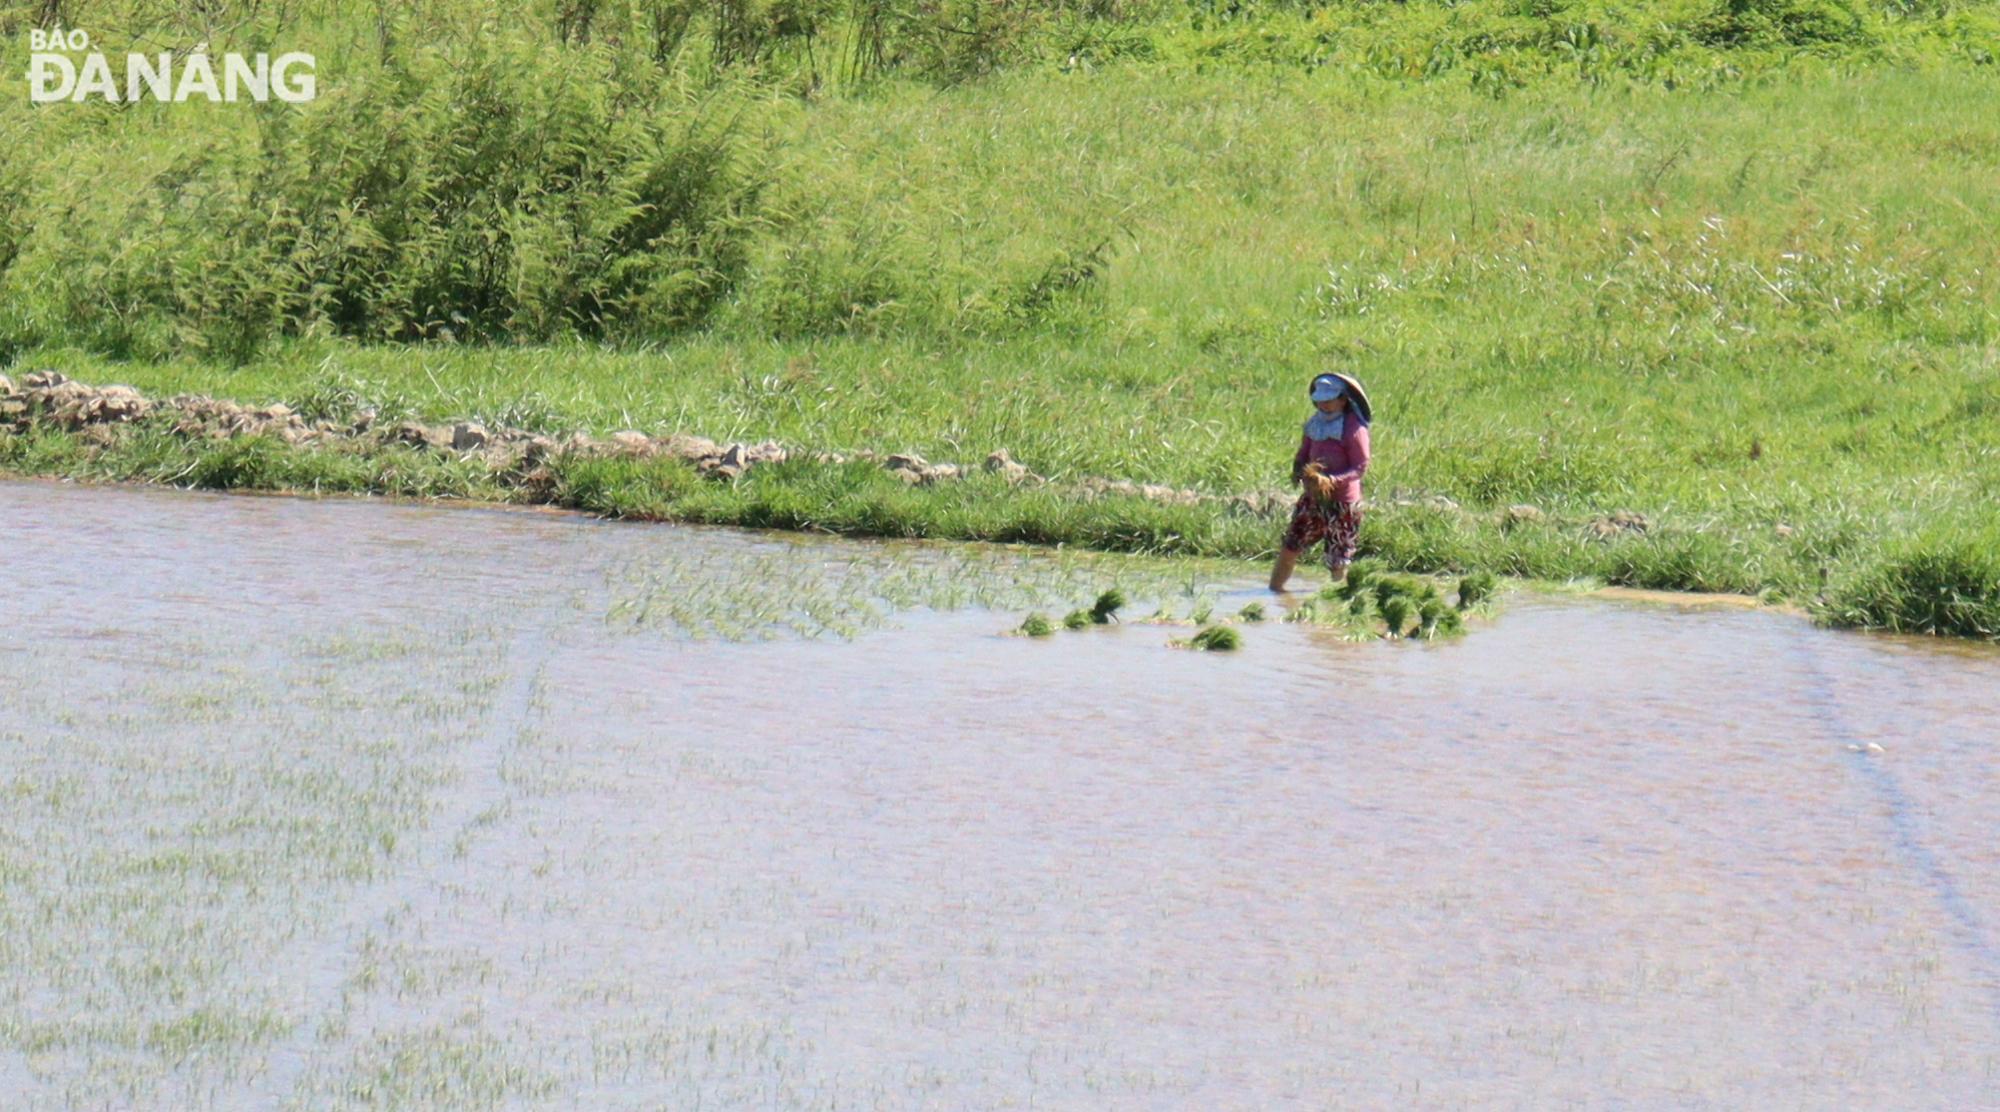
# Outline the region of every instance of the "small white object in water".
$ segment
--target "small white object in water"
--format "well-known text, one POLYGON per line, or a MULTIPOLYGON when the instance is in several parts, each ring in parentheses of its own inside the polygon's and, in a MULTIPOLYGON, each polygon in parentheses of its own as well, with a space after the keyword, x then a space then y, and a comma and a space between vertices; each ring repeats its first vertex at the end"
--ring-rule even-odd
POLYGON ((1866 746, 1867 751, 1871 753, 1885 753, 1884 747, 1879 744, 1874 742, 1869 742, 1866 746))
POLYGON ((1849 744, 1845 747, 1851 752, 1862 752, 1862 746, 1855 744, 1849 744))

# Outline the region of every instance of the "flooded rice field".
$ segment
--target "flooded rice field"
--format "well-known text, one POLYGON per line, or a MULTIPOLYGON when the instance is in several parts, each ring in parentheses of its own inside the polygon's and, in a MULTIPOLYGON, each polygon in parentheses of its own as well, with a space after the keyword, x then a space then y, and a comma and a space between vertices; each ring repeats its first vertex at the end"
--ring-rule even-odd
POLYGON ((1830 633, 1783 614, 1515 594, 1465 638, 1431 643, 1356 642, 1296 623, 1246 626, 1238 653, 1166 649, 1177 629, 1134 622, 1039 640, 1005 635, 1028 605, 1079 606, 1116 578, 1142 611, 1177 589, 1228 612, 1257 597, 1255 568, 1215 583, 1178 569, 969 548, 877 545, 474 510, 0 483, 0 1106, 9 1109, 1737 1109, 2000 1108, 2000 652, 1830 633))

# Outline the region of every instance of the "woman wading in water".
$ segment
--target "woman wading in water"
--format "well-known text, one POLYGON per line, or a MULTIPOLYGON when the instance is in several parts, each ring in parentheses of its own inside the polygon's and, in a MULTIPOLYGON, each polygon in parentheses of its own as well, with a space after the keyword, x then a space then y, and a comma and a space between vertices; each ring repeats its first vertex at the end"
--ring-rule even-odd
POLYGON ((1300 553, 1323 539, 1325 563, 1334 581, 1342 581, 1355 555, 1360 521, 1360 480, 1370 459, 1369 435, 1370 405, 1358 381, 1343 374, 1327 373, 1314 377, 1308 391, 1317 411, 1306 421, 1292 471, 1292 483, 1306 486, 1294 508, 1271 575, 1270 589, 1284 591, 1300 553))

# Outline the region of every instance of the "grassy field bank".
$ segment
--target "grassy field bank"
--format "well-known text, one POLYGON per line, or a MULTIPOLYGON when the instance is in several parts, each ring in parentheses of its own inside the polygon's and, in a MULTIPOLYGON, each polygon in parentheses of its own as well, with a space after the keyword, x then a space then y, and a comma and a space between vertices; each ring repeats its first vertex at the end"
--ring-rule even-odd
MULTIPOLYGON (((1233 22, 1195 12, 1035 23, 987 73, 931 70, 920 54, 814 88, 796 42, 718 70, 700 24, 669 62, 640 67, 633 42, 537 46, 524 30, 398 54, 328 14, 353 70, 322 62, 323 100, 302 110, 214 105, 6 105, 0 341, 13 373, 48 365, 86 381, 430 418, 465 417, 547 431, 634 429, 975 462, 997 448, 1058 481, 1096 475, 1231 494, 1280 486, 1313 371, 1340 368, 1366 382, 1379 410, 1364 549, 1417 571, 1477 569, 1678 589, 1774 591, 1819 603, 1833 621, 1989 637, 2000 634, 2000 238, 2000 141, 1991 10, 1849 10, 1853 33, 1765 4, 1763 30, 1716 30, 1731 7, 1645 10, 1685 35, 1653 40, 1586 12, 1417 5, 1264 12, 1233 22), (1562 47, 1502 33, 1586 27, 1599 38, 1562 47), (1590 528, 1619 510, 1646 518, 1644 532, 1590 528), (1391 61, 1443 41, 1455 51, 1416 68, 1391 61), (1116 44, 1063 52, 1065 34, 1116 44)), ((1218 510, 1014 490, 994 481, 913 490, 869 470, 786 464, 723 486, 657 466, 574 460, 566 503, 606 512, 897 535, 962 536, 1241 556, 1274 546, 1276 523, 1218 510)), ((267 452, 256 467, 215 470, 213 484, 479 494, 434 460, 416 471, 259 449, 138 440, 108 451, 41 433, 0 441, 0 466, 19 472, 172 479, 208 453, 267 452)))

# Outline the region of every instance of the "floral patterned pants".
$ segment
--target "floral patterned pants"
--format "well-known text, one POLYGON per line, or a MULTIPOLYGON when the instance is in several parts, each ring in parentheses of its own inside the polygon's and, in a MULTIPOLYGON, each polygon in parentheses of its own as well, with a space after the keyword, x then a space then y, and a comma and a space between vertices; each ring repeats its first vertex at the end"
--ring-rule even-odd
POLYGON ((1325 541, 1324 562, 1330 571, 1343 568, 1355 558, 1362 510, 1358 502, 1323 503, 1303 493, 1295 505, 1290 523, 1283 537, 1282 546, 1286 552, 1301 553, 1319 541, 1325 541))

